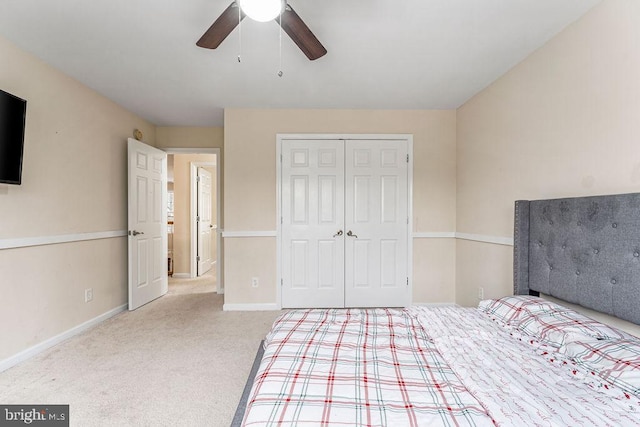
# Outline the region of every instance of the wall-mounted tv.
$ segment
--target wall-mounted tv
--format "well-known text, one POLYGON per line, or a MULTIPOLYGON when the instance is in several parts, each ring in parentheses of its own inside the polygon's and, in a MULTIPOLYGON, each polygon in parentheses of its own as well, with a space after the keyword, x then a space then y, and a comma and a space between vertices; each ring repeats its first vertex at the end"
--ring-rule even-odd
POLYGON ((26 112, 26 101, 4 91, 0 90, 0 183, 13 184, 21 185, 22 167, 26 112))

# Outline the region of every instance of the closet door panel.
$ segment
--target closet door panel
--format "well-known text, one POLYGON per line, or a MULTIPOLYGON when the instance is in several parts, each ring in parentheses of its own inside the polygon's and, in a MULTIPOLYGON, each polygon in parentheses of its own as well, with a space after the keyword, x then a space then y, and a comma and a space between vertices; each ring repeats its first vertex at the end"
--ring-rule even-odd
POLYGON ((345 145, 345 228, 347 232, 345 239, 345 306, 350 307, 384 307, 405 306, 410 303, 408 280, 408 169, 407 157, 408 149, 406 141, 360 140, 348 140, 345 145))
POLYGON ((282 281, 282 308, 331 307, 342 307, 344 303, 344 236, 335 234, 343 228, 344 208, 344 158, 342 141, 301 140, 297 141, 287 140, 282 143, 281 191, 282 235, 281 243, 282 281))

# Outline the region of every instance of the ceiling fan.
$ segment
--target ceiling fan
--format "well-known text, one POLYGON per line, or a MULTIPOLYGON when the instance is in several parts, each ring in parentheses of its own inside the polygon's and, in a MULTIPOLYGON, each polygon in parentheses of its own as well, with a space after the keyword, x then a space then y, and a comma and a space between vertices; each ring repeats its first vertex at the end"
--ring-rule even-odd
MULTIPOLYGON (((251 3, 257 3, 256 1, 242 0, 238 0, 232 2, 222 13, 198 41, 195 45, 205 48, 214 49, 218 47, 221 43, 233 30, 246 15, 256 20, 264 21, 275 20, 310 60, 315 60, 325 55, 328 52, 304 22, 285 0, 276 0, 277 13, 262 19, 258 16, 253 18, 252 12, 247 6, 251 3)), ((259 3, 265 3, 263 0, 259 3)))

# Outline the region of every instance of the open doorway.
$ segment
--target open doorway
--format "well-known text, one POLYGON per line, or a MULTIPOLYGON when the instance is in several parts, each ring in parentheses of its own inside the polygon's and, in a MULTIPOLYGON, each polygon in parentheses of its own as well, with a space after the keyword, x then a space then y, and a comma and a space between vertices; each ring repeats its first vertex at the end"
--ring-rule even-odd
POLYGON ((219 149, 166 149, 168 156, 168 227, 168 246, 169 256, 168 265, 171 282, 189 284, 193 292, 211 292, 224 293, 221 278, 221 252, 219 231, 220 205, 220 186, 219 149))

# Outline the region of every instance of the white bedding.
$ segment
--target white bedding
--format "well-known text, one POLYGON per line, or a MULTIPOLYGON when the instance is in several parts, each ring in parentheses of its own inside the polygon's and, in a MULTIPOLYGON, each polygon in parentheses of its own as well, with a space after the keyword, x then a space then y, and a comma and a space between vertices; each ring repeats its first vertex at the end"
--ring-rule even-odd
POLYGON ((640 426, 640 399, 600 379, 561 354, 555 348, 539 342, 473 308, 445 307, 433 308, 414 307, 404 310, 370 309, 337 309, 294 311, 282 315, 275 323, 265 342, 265 353, 253 385, 243 423, 248 426, 335 426, 463 426, 497 425, 502 426, 640 426))
POLYGON ((640 399, 596 379, 590 372, 586 372, 548 347, 492 321, 478 310, 453 307, 430 308, 414 307, 409 310, 420 322, 449 366, 461 377, 468 390, 480 400, 498 425, 515 426, 640 426, 640 399))

